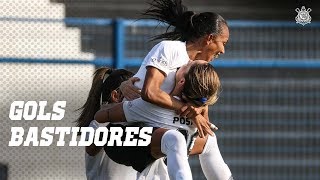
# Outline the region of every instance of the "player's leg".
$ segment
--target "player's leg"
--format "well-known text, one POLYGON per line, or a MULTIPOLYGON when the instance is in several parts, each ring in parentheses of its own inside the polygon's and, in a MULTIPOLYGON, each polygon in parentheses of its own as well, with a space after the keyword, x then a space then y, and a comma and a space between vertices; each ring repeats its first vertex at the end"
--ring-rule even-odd
POLYGON ((169 172, 170 179, 177 180, 191 180, 192 178, 191 170, 189 165, 187 151, 187 147, 185 139, 183 135, 179 131, 173 130, 167 130, 160 128, 153 133, 151 144, 151 154, 156 158, 160 158, 164 153, 167 157, 168 174, 169 172))
POLYGON ((198 138, 195 144, 195 149, 193 153, 198 152, 196 153, 200 152, 199 156, 200 162, 203 172, 205 176, 208 180, 230 180, 232 179, 232 175, 230 170, 228 166, 224 161, 221 154, 217 143, 217 139, 215 135, 213 136, 208 136, 206 141, 204 138, 198 138), (203 150, 201 153, 201 147, 203 150))

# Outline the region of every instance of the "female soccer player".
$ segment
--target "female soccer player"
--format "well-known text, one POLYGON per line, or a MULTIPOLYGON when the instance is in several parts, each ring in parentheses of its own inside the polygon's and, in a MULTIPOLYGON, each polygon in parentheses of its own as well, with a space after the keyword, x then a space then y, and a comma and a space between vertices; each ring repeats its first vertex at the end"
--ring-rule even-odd
MULTIPOLYGON (((228 41, 229 37, 229 32, 227 22, 218 14, 211 12, 206 12, 196 13, 187 10, 180 0, 155 0, 150 3, 151 7, 143 14, 150 18, 166 23, 170 26, 174 27, 173 31, 159 35, 154 39, 164 39, 154 47, 145 58, 141 67, 135 76, 141 80, 132 84, 132 80, 128 81, 120 86, 122 92, 126 99, 132 99, 140 96, 140 88, 141 90, 141 97, 146 101, 162 107, 182 112, 180 115, 189 117, 197 126, 201 137, 206 133, 212 134, 208 122, 208 107, 199 109, 189 104, 183 103, 168 95, 173 88, 175 82, 172 74, 180 64, 185 64, 190 60, 194 61, 199 60, 205 60, 209 62, 216 58, 221 54, 225 53, 224 47, 228 41), (202 114, 205 119, 200 118, 202 114)), ((193 149, 191 153, 199 153, 200 163, 207 179, 226 179, 231 178, 231 172, 223 160, 218 147, 216 135, 196 139, 197 146, 193 149)))
MULTIPOLYGON (((131 164, 133 168, 141 172, 148 164, 161 157, 165 154, 168 160, 168 171, 171 179, 188 179, 192 178, 191 171, 188 163, 187 146, 184 136, 180 132, 166 129, 176 129, 180 128, 188 131, 190 135, 194 134, 196 130, 191 121, 180 116, 171 110, 165 109, 144 101, 140 98, 131 101, 127 101, 113 105, 109 108, 103 108, 96 113, 95 118, 99 123, 112 122, 144 122, 146 126, 159 127, 162 129, 156 129, 153 134, 149 152, 147 151, 141 151, 146 153, 150 153, 149 159, 144 160, 143 154, 140 161, 146 161, 144 162, 139 162, 136 160, 131 164)), ((177 71, 177 79, 175 87, 171 94, 173 96, 179 99, 190 102, 195 106, 206 106, 216 102, 220 88, 220 81, 212 66, 205 61, 193 61, 186 66, 186 68, 183 67, 177 71), (179 73, 182 69, 186 69, 187 73, 179 73)), ((105 146, 105 150, 112 160, 114 156, 122 156, 126 155, 118 152, 111 152, 108 146, 105 146)))
POLYGON ((141 88, 141 97, 146 101, 171 110, 182 111, 181 115, 186 116, 192 119, 198 128, 200 136, 204 136, 203 130, 206 133, 212 134, 209 125, 206 121, 199 120, 197 117, 203 109, 196 109, 192 106, 175 99, 169 95, 174 86, 174 75, 177 68, 188 63, 189 60, 204 60, 209 62, 225 52, 224 47, 229 38, 229 32, 227 22, 218 14, 211 12, 195 13, 187 10, 186 6, 182 5, 181 0, 155 0, 150 3, 151 7, 143 14, 148 18, 155 19, 174 27, 173 31, 158 35, 155 39, 165 39, 154 46, 145 58, 139 70, 136 75, 140 80, 134 84, 138 89, 128 85, 121 89, 126 98, 136 97, 132 91, 137 92, 141 88))
MULTIPOLYGON (((104 67, 96 70, 94 76, 91 89, 89 93, 88 97, 84 105, 80 108, 81 112, 79 117, 77 120, 77 125, 80 127, 92 127, 95 129, 101 126, 106 126, 106 124, 100 124, 94 120, 94 114, 105 104, 115 103, 120 102, 124 99, 119 89, 120 84, 124 81, 128 79, 133 76, 133 73, 123 69, 116 70, 109 68, 104 67)), ((106 179, 111 180, 136 180, 137 172, 131 167, 116 163, 107 156, 102 147, 98 147, 93 144, 86 148, 85 159, 86 175, 88 180, 104 180, 106 179)))

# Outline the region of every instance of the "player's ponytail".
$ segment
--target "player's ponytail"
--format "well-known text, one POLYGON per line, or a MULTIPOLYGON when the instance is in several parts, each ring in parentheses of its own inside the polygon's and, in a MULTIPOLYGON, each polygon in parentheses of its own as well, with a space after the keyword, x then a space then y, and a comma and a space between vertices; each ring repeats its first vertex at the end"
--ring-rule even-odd
POLYGON ((91 88, 85 104, 77 110, 81 110, 79 118, 76 121, 78 127, 87 127, 94 118, 95 113, 100 109, 101 104, 112 103, 111 95, 112 91, 117 89, 123 81, 127 80, 134 75, 133 73, 124 69, 114 69, 106 67, 96 69, 94 75, 91 88))
POLYGON ((143 14, 147 18, 152 19, 168 24, 169 26, 167 30, 164 34, 157 35, 152 39, 165 39, 169 40, 192 41, 196 39, 208 34, 212 34, 217 35, 222 31, 222 25, 227 25, 226 21, 219 15, 215 13, 211 12, 206 12, 198 14, 191 11, 188 11, 187 7, 183 5, 181 0, 154 0, 148 4, 150 4, 150 8, 146 10, 143 14), (168 32, 170 26, 174 26, 174 31, 168 32))
POLYGON ((187 7, 183 5, 181 0, 153 0, 153 1, 149 3, 150 7, 150 8, 146 10, 143 14, 144 15, 148 18, 156 20, 167 24, 171 26, 175 27, 175 30, 171 32, 167 32, 163 34, 157 36, 156 35, 154 39, 169 39, 174 40, 181 39, 184 35, 184 29, 186 25, 186 23, 185 19, 187 19, 185 12, 187 11, 187 7))
POLYGON ((102 91, 103 80, 108 77, 109 73, 110 75, 113 70, 111 68, 103 67, 104 68, 100 68, 95 71, 93 79, 91 88, 88 95, 87 99, 84 105, 80 108, 77 110, 81 110, 79 118, 76 120, 78 128, 79 127, 87 127, 93 119, 95 114, 100 108, 100 99, 102 91))

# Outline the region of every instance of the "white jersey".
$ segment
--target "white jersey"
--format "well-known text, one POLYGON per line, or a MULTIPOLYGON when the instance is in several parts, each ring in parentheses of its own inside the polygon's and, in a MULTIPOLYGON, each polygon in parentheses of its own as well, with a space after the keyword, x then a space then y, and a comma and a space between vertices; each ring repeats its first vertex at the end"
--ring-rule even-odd
MULTIPOLYGON (((189 57, 186 50, 186 43, 179 41, 162 41, 155 46, 148 54, 144 60, 139 70, 135 76, 136 77, 140 78, 140 81, 135 84, 137 87, 142 88, 144 82, 146 71, 146 66, 151 66, 156 68, 165 73, 166 77, 161 87, 161 89, 169 94, 173 90, 175 83, 175 75, 178 68, 188 63, 189 61, 189 57)), ((132 101, 125 101, 123 106, 125 115, 128 122, 145 122, 147 126, 167 128, 170 129, 175 129, 180 128, 188 130, 190 133, 194 133, 196 129, 193 125, 191 120, 184 117, 180 117, 172 110, 166 109, 150 103, 139 98, 132 101)))
POLYGON ((179 128, 187 130, 190 134, 194 134, 196 131, 196 127, 193 123, 192 120, 184 117, 180 117, 179 115, 175 113, 175 111, 163 108, 145 101, 140 98, 130 101, 125 101, 123 105, 123 108, 124 112, 127 122, 143 122, 147 125, 146 126, 166 128, 167 129, 177 129, 179 128))
POLYGON ((137 82, 136 81, 135 86, 141 89, 143 85, 145 79, 146 71, 146 67, 151 66, 156 68, 165 73, 166 77, 161 87, 161 89, 169 94, 173 90, 175 83, 175 75, 178 68, 188 63, 189 61, 189 57, 186 50, 186 43, 179 41, 162 41, 153 47, 152 49, 145 58, 140 68, 134 77, 137 77, 141 80, 137 82))

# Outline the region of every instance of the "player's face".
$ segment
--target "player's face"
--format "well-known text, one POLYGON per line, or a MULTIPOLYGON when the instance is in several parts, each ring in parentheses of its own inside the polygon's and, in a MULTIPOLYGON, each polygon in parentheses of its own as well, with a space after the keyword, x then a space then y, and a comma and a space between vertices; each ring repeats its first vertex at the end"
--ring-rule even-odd
POLYGON ((208 62, 210 62, 219 57, 220 54, 224 54, 225 52, 225 45, 227 44, 229 37, 229 30, 227 26, 223 26, 221 34, 217 36, 211 35, 208 36, 208 39, 206 44, 204 47, 202 52, 198 58, 198 59, 202 59, 208 62))

